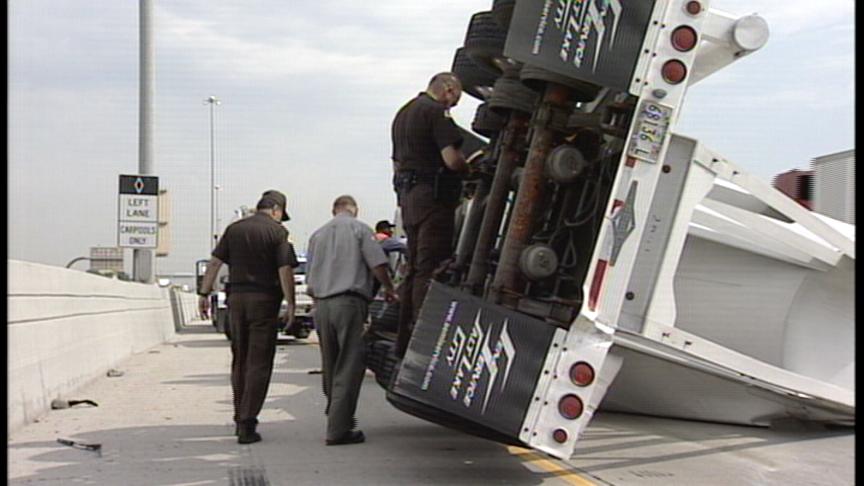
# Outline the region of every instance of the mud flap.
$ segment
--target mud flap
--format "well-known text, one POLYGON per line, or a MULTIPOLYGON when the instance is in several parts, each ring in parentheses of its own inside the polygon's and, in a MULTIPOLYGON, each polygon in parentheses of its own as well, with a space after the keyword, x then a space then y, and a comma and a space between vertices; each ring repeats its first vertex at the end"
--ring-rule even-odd
POLYGON ((556 332, 563 333, 554 326, 433 282, 426 297, 405 356, 388 395, 388 400, 418 404, 424 411, 420 417, 473 433, 471 429, 486 430, 499 441, 518 442, 521 427, 531 404, 556 332))

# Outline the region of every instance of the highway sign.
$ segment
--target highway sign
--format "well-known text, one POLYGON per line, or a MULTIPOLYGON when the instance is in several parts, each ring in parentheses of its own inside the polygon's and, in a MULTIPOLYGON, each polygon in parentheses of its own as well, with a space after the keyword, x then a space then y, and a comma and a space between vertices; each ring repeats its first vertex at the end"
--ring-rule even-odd
POLYGON ((120 175, 119 184, 118 229, 118 246, 128 248, 156 248, 158 244, 158 176, 120 175))

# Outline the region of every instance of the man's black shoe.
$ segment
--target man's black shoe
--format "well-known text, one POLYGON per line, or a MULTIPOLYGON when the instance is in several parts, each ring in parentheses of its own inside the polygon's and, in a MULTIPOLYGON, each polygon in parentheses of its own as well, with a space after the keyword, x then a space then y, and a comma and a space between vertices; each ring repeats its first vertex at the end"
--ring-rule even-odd
POLYGON ((251 421, 245 421, 238 423, 239 428, 238 443, 243 444, 249 444, 261 441, 262 439, 261 435, 255 431, 257 425, 256 421, 249 420, 251 421))
POLYGON ((238 443, 243 444, 249 444, 258 442, 262 440, 261 435, 256 432, 252 432, 254 433, 246 435, 242 434, 238 437, 238 443))
POLYGON ((337 445, 342 445, 362 443, 365 442, 365 436, 362 431, 356 430, 349 431, 338 439, 326 439, 326 446, 337 445))

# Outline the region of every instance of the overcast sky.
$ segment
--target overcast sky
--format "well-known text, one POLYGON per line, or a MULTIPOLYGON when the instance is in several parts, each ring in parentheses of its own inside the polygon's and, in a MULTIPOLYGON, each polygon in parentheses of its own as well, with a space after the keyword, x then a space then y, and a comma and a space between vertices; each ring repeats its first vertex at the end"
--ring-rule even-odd
MULTIPOLYGON (((209 254, 209 110, 202 100, 213 94, 223 100, 216 110, 216 182, 219 186, 219 216, 223 227, 231 221, 234 208, 254 204, 263 190, 277 188, 286 194, 292 220, 287 224, 299 249, 303 249, 310 233, 329 218, 330 202, 341 193, 354 194, 361 207, 360 218, 369 223, 394 216, 395 200, 390 185, 390 123, 397 108, 423 88, 432 74, 450 68, 455 50, 461 46, 471 14, 490 8, 492 0, 380 0, 364 2, 345 0, 291 1, 279 0, 155 0, 156 77, 154 159, 161 186, 171 192, 171 255, 158 263, 158 273, 193 272, 194 261, 209 254)), ((90 246, 116 246, 117 175, 138 172, 138 0, 9 0, 8 5, 9 258, 59 265, 89 253, 90 246)), ((711 6, 737 14, 758 13, 767 19, 772 34, 765 48, 690 88, 676 132, 695 137, 763 179, 792 168, 807 168, 812 157, 854 148, 854 4, 852 0, 715 0, 711 6)), ((453 113, 457 123, 469 128, 477 102, 466 95, 453 113)))

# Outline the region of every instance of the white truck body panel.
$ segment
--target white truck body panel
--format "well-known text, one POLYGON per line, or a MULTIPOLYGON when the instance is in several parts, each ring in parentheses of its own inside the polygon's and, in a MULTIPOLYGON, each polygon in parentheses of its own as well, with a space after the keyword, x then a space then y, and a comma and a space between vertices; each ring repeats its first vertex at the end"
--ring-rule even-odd
MULTIPOLYGON (((808 211, 774 188, 690 138, 671 134, 687 86, 765 45, 768 27, 756 16, 737 17, 710 9, 695 17, 684 12, 680 2, 656 2, 654 18, 662 20, 649 27, 629 92, 638 97, 637 114, 648 101, 672 111, 659 159, 637 158, 625 149, 584 287, 585 305, 559 345, 550 348, 545 375, 536 387, 536 398, 524 422, 520 440, 557 457, 567 457, 597 408, 679 418, 765 426, 774 420, 792 418, 854 424, 854 227, 808 211), (664 27, 688 24, 700 32, 701 44, 689 53, 675 52, 665 39, 664 27), (686 83, 671 85, 658 78, 659 66, 673 56, 692 68, 686 83), (590 386, 576 386, 567 371, 578 361, 590 363, 598 376, 590 386), (576 420, 565 418, 558 405, 569 395, 576 395, 588 406, 576 420)), ((630 134, 638 135, 639 116, 634 116, 630 134)))

